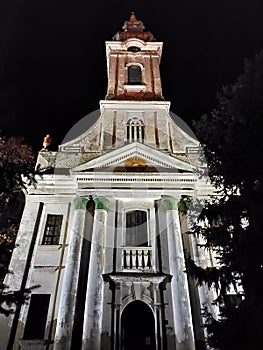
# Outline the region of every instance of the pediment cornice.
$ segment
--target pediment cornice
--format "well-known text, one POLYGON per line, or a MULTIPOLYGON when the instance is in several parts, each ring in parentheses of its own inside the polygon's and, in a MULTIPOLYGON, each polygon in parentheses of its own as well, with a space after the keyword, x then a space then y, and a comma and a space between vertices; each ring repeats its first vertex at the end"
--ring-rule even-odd
POLYGON ((97 171, 99 170, 103 170, 103 168, 115 168, 119 166, 124 166, 125 162, 133 157, 138 158, 145 162, 149 166, 159 168, 171 169, 189 172, 193 171, 194 166, 186 162, 172 156, 167 152, 162 151, 151 147, 147 145, 137 142, 133 142, 122 147, 118 149, 112 150, 98 157, 76 167, 70 170, 72 173, 89 171, 93 169, 97 171))

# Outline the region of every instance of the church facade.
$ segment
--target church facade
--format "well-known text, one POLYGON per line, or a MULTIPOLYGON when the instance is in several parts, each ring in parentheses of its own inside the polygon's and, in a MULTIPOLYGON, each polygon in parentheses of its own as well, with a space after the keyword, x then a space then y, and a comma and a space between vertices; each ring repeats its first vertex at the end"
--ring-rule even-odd
POLYGON ((190 258, 202 266, 214 266, 213 256, 198 246, 197 238, 189 234, 188 209, 192 198, 204 199, 212 189, 205 180, 199 177, 195 169, 202 169, 199 159, 200 148, 198 141, 181 128, 170 116, 170 103, 163 98, 160 71, 162 46, 133 14, 112 40, 106 42, 108 85, 106 98, 100 102, 100 116, 93 125, 77 137, 60 145, 58 152, 50 152, 46 146, 38 154, 37 167, 44 172, 37 182, 37 187, 27 187, 25 207, 17 239, 17 247, 14 251, 10 266, 15 273, 6 278, 6 283, 13 290, 40 284, 40 288, 33 289, 29 303, 17 308, 15 315, 3 326, 4 332, 2 343, 8 343, 7 349, 94 350, 127 350, 131 349, 172 350, 207 349, 203 325, 204 321, 201 311, 205 305, 212 311, 213 294, 203 286, 197 286, 186 272, 185 259, 190 258))

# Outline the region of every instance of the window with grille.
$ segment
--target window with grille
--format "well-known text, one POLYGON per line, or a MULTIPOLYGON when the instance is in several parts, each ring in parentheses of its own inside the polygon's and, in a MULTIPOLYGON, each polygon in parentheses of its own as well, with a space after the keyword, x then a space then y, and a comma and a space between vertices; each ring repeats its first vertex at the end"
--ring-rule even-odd
POLYGON ((142 85, 142 76, 141 67, 137 65, 132 65, 128 67, 128 85, 142 85))
POLYGON ((63 216, 61 215, 54 215, 48 214, 47 216, 47 220, 46 224, 43 238, 42 245, 55 245, 59 244, 59 240, 60 236, 62 221, 63 216))
POLYGON ((50 294, 32 294, 31 297, 27 317, 23 339, 27 340, 36 339, 44 339, 48 311, 50 299, 50 294))
POLYGON ((147 222, 147 213, 146 211, 134 210, 136 211, 128 212, 126 215, 126 246, 148 246, 147 222))
POLYGON ((133 118, 128 120, 127 125, 127 141, 130 142, 135 141, 144 142, 144 124, 142 120, 137 117, 135 117, 133 118))

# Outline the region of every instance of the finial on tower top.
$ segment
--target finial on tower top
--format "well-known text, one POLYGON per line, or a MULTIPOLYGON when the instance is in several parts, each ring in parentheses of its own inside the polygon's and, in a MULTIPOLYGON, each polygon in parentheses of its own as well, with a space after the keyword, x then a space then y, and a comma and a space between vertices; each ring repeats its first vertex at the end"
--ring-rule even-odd
POLYGON ((119 31, 114 35, 113 40, 120 41, 125 41, 129 39, 130 38, 137 38, 144 41, 155 41, 155 39, 152 33, 148 31, 144 31, 145 27, 142 21, 138 20, 136 17, 135 12, 131 12, 130 17, 130 19, 125 21, 123 27, 122 26, 123 31, 119 31))
POLYGON ((132 11, 130 17, 130 21, 137 20, 135 14, 136 13, 132 11))

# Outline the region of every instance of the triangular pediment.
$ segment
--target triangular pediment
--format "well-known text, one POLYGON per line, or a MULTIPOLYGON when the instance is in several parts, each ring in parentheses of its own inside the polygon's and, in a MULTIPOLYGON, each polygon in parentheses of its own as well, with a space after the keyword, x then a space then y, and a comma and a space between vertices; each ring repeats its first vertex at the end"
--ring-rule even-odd
POLYGON ((158 169, 158 171, 169 171, 192 172, 194 167, 191 164, 174 157, 167 153, 138 142, 133 142, 122 147, 108 152, 98 157, 76 167, 70 170, 72 173, 90 171, 118 171, 118 169, 125 169, 129 171, 140 171, 140 168, 143 172, 146 168, 151 169, 158 169))

